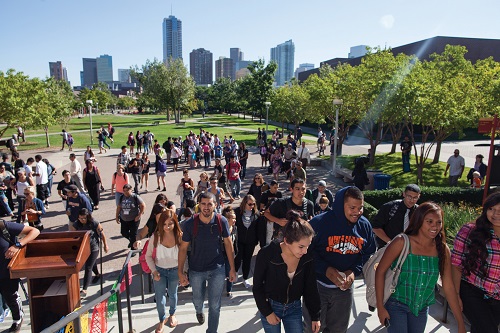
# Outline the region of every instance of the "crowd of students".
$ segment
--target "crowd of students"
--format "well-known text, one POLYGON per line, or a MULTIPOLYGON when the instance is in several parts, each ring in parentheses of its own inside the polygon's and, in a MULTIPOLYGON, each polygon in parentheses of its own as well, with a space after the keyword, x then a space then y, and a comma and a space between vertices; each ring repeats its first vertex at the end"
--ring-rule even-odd
MULTIPOLYGON (((300 136, 288 135, 286 144, 280 144, 278 132, 273 134, 269 143, 265 131, 259 131, 257 139, 263 169, 270 163, 273 179, 267 184, 262 173, 254 172, 247 195, 241 195, 241 182, 250 176, 246 169, 249 152, 244 143, 239 144, 231 137, 220 138, 201 129, 199 136, 191 132, 184 138, 169 138, 161 145, 150 131, 129 138, 117 158, 117 170, 111 176, 111 194, 115 196, 117 222, 131 249, 140 249, 144 238, 150 239, 144 255, 153 277, 159 322, 155 332, 162 332, 164 325, 176 328, 177 292, 179 286, 191 285, 198 323, 204 324, 203 302, 208 291, 209 316, 207 332, 217 332, 221 294, 231 297, 240 267, 244 287, 252 290, 265 332, 279 332, 282 325, 286 332, 346 332, 353 303, 353 282, 364 264, 377 249, 390 242, 376 275, 378 317, 389 332, 424 332, 429 307, 434 301, 434 287, 440 274, 447 298, 461 332, 465 331, 462 310, 471 324, 472 332, 496 332, 500 316, 500 242, 500 193, 491 194, 484 205, 482 214, 475 223, 465 225, 458 234, 452 251, 446 246, 444 228, 445 215, 436 203, 417 204, 421 190, 415 185, 408 185, 402 199, 385 205, 371 223, 363 215, 364 196, 360 189, 351 185, 332 194, 322 179, 313 190, 308 189, 306 168, 310 161, 310 153, 300 136), (409 235, 411 252, 403 266, 398 286, 385 304, 380 292, 386 270, 390 269, 402 248, 401 232, 409 235), (141 190, 148 192, 148 179, 153 167, 157 178, 157 196, 148 219, 140 230, 141 217, 149 207, 140 196, 141 190), (178 187, 179 207, 165 195, 165 177, 171 177, 182 170, 178 187), (204 169, 196 183, 190 176, 190 170, 197 167, 204 169), (279 178, 282 173, 286 176, 286 193, 279 190, 279 178), (252 261, 256 246, 261 245, 253 268, 252 261), (154 154, 154 164, 149 161, 149 154, 154 154), (237 206, 230 205, 241 198, 237 206)), ((98 209, 103 183, 93 151, 89 146, 84 154, 85 168, 81 167, 74 154, 70 155, 70 170, 63 170, 64 178, 57 187, 58 193, 66 203, 70 229, 92 231, 92 253, 86 264, 81 294, 85 298, 90 281, 96 282, 101 276, 96 265, 99 241, 103 242, 105 252, 109 249, 102 225, 92 217, 92 211, 98 209)), ((49 186, 48 175, 57 172, 37 154, 35 161, 15 161, 13 167, 5 160, 0 165, 0 180, 9 186, 0 187, 5 214, 13 216, 8 191, 18 199, 18 222, 26 221, 30 226, 42 230, 41 218, 48 207, 49 186)), ((0 287, 7 305, 12 306, 12 296, 0 287)), ((12 228, 15 233, 30 233, 32 229, 20 230, 12 228)), ((9 247, 0 239, 1 244, 7 252, 9 247)), ((18 315, 13 313, 15 324, 19 322, 18 315)))

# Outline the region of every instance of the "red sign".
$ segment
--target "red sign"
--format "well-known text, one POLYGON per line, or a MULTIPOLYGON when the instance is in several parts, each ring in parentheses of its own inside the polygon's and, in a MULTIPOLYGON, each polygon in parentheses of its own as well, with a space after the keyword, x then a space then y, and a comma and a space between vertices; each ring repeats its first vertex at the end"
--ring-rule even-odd
MULTIPOLYGON (((478 134, 491 133, 494 121, 494 118, 480 118, 479 120, 478 129, 478 134)), ((497 123, 497 125, 496 130, 500 130, 500 123, 497 123)))

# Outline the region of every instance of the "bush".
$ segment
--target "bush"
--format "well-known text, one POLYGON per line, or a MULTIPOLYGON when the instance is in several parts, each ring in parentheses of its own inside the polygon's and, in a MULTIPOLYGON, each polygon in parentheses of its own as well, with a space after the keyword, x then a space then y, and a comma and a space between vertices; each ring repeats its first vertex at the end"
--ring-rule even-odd
MULTIPOLYGON (((451 203, 458 205, 461 203, 466 203, 474 206, 478 206, 482 204, 483 191, 469 188, 449 187, 421 187, 422 192, 419 201, 420 202, 432 201, 440 204, 451 203)), ((364 193, 365 201, 378 209, 385 203, 394 200, 402 198, 402 193, 404 192, 404 188, 394 188, 388 190, 366 191, 364 193)))
POLYGON ((369 203, 365 201, 364 204, 363 216, 370 220, 377 214, 378 210, 373 206, 369 203))
POLYGON ((441 206, 443 210, 444 216, 444 223, 446 234, 446 240, 451 250, 453 247, 453 241, 461 227, 466 223, 473 221, 480 215, 482 210, 481 206, 472 206, 463 202, 458 204, 444 204, 441 206))

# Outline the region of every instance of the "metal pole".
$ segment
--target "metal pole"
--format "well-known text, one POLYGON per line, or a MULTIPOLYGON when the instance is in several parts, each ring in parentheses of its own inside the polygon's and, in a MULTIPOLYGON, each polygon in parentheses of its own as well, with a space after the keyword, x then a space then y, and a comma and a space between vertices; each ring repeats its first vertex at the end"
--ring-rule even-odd
POLYGON ((93 143, 93 134, 92 113, 92 106, 89 106, 89 111, 90 127, 90 141, 92 145, 93 143))
POLYGON ((100 292, 102 296, 103 294, 103 269, 102 252, 102 233, 99 233, 99 239, 100 257, 100 292))
POLYGON ((334 141, 333 160, 332 171, 335 175, 336 165, 337 151, 338 133, 338 111, 339 107, 336 108, 335 126, 335 130, 334 134, 335 134, 334 141))
POLYGON ((268 130, 268 124, 269 110, 269 106, 270 105, 266 104, 266 133, 268 130))
POLYGON ((129 276, 129 271, 127 268, 125 271, 125 283, 127 307, 128 320, 129 328, 129 333, 135 332, 133 329, 132 325, 132 321, 131 302, 130 295, 129 276))
POLYGON ((123 320, 121 296, 120 291, 119 291, 116 293, 117 297, 117 304, 118 322, 118 329, 119 333, 123 333, 124 332, 123 327, 123 320))
POLYGON ((487 171, 486 178, 483 195, 483 205, 488 195, 489 190, 490 178, 492 164, 494 153, 494 144, 496 129, 498 125, 498 117, 496 114, 493 119, 493 122, 491 132, 491 139, 489 155, 487 171))

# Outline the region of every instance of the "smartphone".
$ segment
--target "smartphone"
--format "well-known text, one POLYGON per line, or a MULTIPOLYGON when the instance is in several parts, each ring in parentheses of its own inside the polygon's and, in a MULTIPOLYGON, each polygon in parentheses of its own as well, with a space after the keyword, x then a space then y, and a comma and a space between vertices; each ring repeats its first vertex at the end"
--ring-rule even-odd
POLYGON ((390 325, 390 322, 388 318, 386 318, 384 322, 384 325, 387 329, 390 325))

